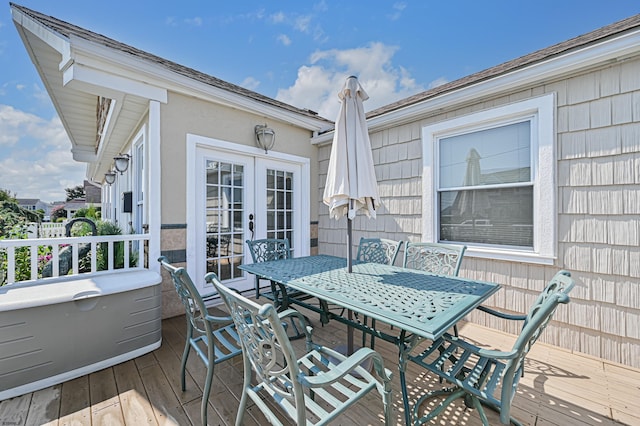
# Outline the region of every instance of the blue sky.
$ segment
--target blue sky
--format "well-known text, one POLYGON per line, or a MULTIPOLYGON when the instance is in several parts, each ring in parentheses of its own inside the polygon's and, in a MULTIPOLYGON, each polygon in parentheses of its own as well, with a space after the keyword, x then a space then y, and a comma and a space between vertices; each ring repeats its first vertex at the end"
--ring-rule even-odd
MULTIPOLYGON (((338 108, 337 93, 347 75, 357 75, 370 96, 364 107, 369 110, 599 28, 640 12, 638 0, 573 0, 501 1, 453 0, 442 2, 420 0, 390 1, 297 1, 161 1, 16 0, 16 3, 74 24, 163 57, 299 107, 311 109, 330 119, 334 119, 338 108)), ((65 188, 81 184, 84 178, 85 165, 72 161, 69 142, 45 90, 11 20, 8 1, 0 11, 0 188, 9 190, 21 198, 39 198, 45 201, 65 199, 65 188)))

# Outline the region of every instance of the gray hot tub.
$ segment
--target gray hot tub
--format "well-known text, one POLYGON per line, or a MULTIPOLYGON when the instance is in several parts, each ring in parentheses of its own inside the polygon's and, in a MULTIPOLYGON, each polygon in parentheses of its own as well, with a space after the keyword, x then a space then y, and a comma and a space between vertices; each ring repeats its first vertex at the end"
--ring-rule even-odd
POLYGON ((2 400, 57 384, 137 357, 158 348, 161 343, 161 277, 157 272, 140 269, 84 277, 76 275, 47 281, 20 283, 0 287, 0 400, 2 400))

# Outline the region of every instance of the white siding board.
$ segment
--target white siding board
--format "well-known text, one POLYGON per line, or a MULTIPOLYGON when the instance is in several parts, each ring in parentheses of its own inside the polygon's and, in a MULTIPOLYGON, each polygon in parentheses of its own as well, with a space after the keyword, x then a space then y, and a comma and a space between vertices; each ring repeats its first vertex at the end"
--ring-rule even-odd
POLYGON ((589 128, 589 103, 584 103, 576 105, 568 106, 567 113, 568 131, 574 131, 585 130, 589 128))
POLYGON ((598 98, 600 90, 599 89, 599 73, 590 73, 568 79, 568 96, 567 100, 569 104, 575 104, 590 101, 598 98))
POLYGON ((606 127, 604 128, 589 130, 586 134, 586 148, 587 156, 593 157, 621 154, 621 139, 620 132, 618 127, 606 127))
POLYGON ((561 159, 565 159, 582 158, 586 156, 586 131, 580 131, 576 132, 563 133, 559 135, 559 143, 561 155, 560 154, 561 159))
POLYGON ((620 93, 620 66, 614 66, 609 68, 603 69, 600 74, 600 96, 605 97, 615 95, 620 93))
POLYGON ((617 125, 631 122, 633 117, 633 97, 631 93, 626 93, 612 97, 612 124, 617 125))
POLYGON ((621 67, 620 76, 620 84, 621 92, 626 92, 640 90, 640 74, 637 69, 640 68, 640 61, 636 59, 631 63, 628 64, 628 66, 621 67))
POLYGON ((601 127, 610 126, 612 122, 612 107, 610 98, 603 98, 590 102, 589 106, 590 124, 591 128, 596 128, 601 127))

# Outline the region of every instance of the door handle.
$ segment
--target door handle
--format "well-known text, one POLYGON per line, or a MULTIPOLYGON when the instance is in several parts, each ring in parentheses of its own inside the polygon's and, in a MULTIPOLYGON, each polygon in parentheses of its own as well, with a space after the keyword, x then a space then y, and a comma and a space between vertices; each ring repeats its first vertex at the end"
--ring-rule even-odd
POLYGON ((251 233, 251 240, 255 239, 254 238, 254 216, 255 215, 251 214, 249 216, 249 230, 251 233))

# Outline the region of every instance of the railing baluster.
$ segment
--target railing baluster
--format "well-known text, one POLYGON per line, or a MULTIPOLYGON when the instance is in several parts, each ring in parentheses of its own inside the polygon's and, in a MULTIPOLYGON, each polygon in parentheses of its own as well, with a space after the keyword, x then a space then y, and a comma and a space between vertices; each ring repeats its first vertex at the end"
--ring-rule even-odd
POLYGON ((73 245, 72 254, 72 274, 79 274, 79 256, 80 244, 76 243, 73 245))
POLYGON ((124 254, 123 258, 124 264, 124 269, 129 269, 130 263, 130 258, 129 260, 130 254, 130 247, 129 249, 130 244, 130 240, 126 240, 123 242, 124 246, 124 254))
POLYGON ((112 241, 108 241, 108 263, 107 270, 112 271, 114 268, 114 242, 112 241))
POLYGON ((91 249, 90 253, 91 257, 91 273, 93 273, 97 271, 97 242, 92 240, 91 245, 91 249))
POLYGON ((8 267, 7 276, 7 283, 11 283, 15 281, 15 269, 16 265, 15 260, 15 247, 11 246, 7 248, 7 258, 8 262, 7 263, 8 267))
POLYGON ((59 275, 59 257, 60 245, 56 243, 52 247, 52 277, 58 277, 59 275))
POLYGON ((40 247, 36 244, 37 245, 30 245, 30 253, 31 269, 30 273, 31 277, 32 280, 36 280, 38 277, 38 247, 40 247))

